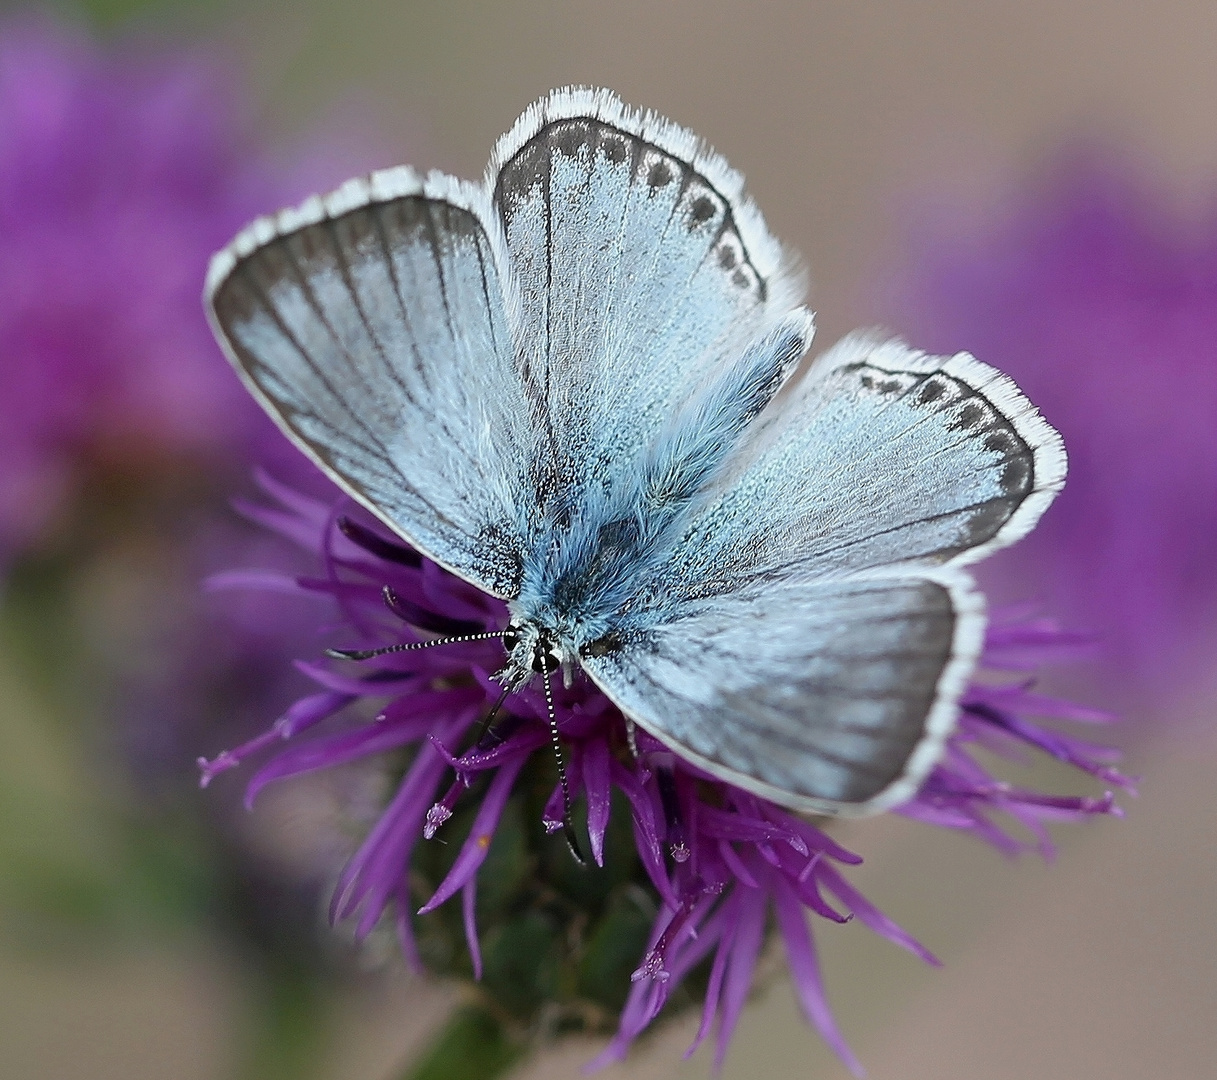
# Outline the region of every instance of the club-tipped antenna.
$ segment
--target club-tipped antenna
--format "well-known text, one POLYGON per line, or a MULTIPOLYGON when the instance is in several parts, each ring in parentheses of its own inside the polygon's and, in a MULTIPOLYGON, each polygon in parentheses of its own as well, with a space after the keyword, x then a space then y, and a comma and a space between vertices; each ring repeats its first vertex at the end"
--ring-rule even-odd
POLYGON ((551 740, 560 784, 563 796, 563 818, 562 823, 563 833, 571 853, 580 866, 586 866, 587 862, 580 849, 575 832, 572 817, 572 807, 568 779, 560 739, 550 679, 552 673, 543 662, 541 672, 546 701, 551 740))
POLYGON ((385 655, 458 643, 496 639, 501 639, 504 635, 505 631, 498 631, 447 637, 429 641, 414 643, 405 643, 369 650, 352 650, 329 648, 325 649, 325 655, 334 659, 361 661, 385 655))

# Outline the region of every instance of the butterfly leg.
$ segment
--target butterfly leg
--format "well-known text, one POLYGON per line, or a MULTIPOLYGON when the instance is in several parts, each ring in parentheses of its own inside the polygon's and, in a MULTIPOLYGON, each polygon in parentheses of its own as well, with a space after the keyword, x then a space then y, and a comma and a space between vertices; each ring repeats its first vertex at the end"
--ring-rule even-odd
POLYGON ((639 760, 640 756, 637 740, 637 727, 633 720, 627 717, 625 719, 625 726, 627 745, 634 761, 639 760))
POLYGON ((509 685, 504 688, 493 706, 479 725, 472 744, 472 748, 479 751, 489 749, 493 745, 497 745, 503 741, 494 723, 507 697, 513 692, 513 688, 509 685))

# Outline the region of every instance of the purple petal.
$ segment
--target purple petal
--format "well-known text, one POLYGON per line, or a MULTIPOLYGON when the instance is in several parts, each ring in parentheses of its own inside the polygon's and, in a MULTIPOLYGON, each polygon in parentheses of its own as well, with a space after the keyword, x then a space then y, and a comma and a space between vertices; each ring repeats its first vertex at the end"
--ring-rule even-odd
POLYGON ((369 682, 365 676, 351 675, 334 671, 321 664, 308 661, 296 660, 292 666, 322 687, 337 692, 356 696, 379 695, 392 695, 402 693, 410 682, 417 681, 417 675, 412 672, 403 672, 398 679, 373 682, 369 682))
POLYGON ((586 742, 583 755, 583 775, 587 801, 589 837, 594 860, 599 867, 604 865, 604 839, 609 820, 611 804, 611 758, 607 740, 594 738, 586 742))
POLYGON ((716 946, 730 922, 724 910, 727 902, 717 893, 703 895, 691 913, 688 926, 675 943, 668 965, 670 989, 674 989, 687 974, 716 946))
POLYGON ((842 901, 863 925, 917 956, 927 963, 936 966, 941 966, 941 962, 915 939, 885 915, 848 882, 832 864, 825 862, 818 869, 818 873, 825 886, 842 901))
POLYGON ((516 758, 505 763, 498 769, 483 799, 469 836, 453 866, 430 900, 419 910, 419 914, 425 914, 433 910, 452 896, 476 875, 477 870, 485 859, 501 814, 510 796, 512 787, 528 756, 522 753, 516 758))
POLYGON ((731 1039, 752 986, 752 977, 762 942, 768 898, 764 891, 737 885, 736 894, 739 899, 738 916, 732 933, 720 948, 729 947, 730 951, 722 994, 722 1010, 717 1039, 714 1066, 716 1070, 721 1069, 731 1039))
POLYGON ((817 855, 810 860, 798 873, 790 876, 792 886, 804 905, 820 916, 834 923, 841 924, 847 923, 853 918, 853 914, 843 914, 835 910, 820 893, 818 877, 821 867, 825 862, 822 856, 817 855))
POLYGON ((395 892, 395 902, 396 914, 395 923, 398 942, 408 968, 414 975, 422 975, 426 970, 419 953, 411 919, 411 908, 408 875, 402 874, 395 892))
POLYGON ((681 906, 669 880, 663 858, 661 831, 657 822, 654 804, 635 775, 629 772, 615 759, 611 764, 611 770, 614 781, 630 802, 633 812, 632 817, 637 851, 650 878, 666 904, 674 910, 681 906))
POLYGON ((319 536, 321 531, 316 525, 292 513, 259 504, 254 504, 242 499, 234 499, 232 503, 235 510, 247 519, 268 529, 286 538, 305 550, 316 551, 320 546, 319 536))
MULTIPOLYGON (((585 1071, 591 1072, 624 1058, 630 1045, 646 1028, 655 1017, 670 991, 679 981, 718 941, 722 932, 724 908, 720 905, 696 939, 686 947, 682 954, 672 965, 671 977, 665 983, 648 979, 634 981, 619 1019, 618 1031, 603 1052, 585 1067, 585 1071)), ((670 921, 671 910, 663 909, 652 926, 648 941, 646 954, 654 952, 670 921)))
POLYGON ((302 591, 295 576, 267 570, 231 570, 214 573, 205 578, 203 584, 205 591, 214 592, 233 590, 251 590, 298 596, 302 595, 302 591))
MULTIPOLYGON (((330 905, 330 919, 335 922, 353 913, 369 893, 383 890, 386 898, 400 882, 405 869, 405 861, 419 837, 424 816, 433 799, 434 793, 447 767, 429 745, 422 745, 396 794, 356 853, 350 858, 339 876, 330 905)), ((453 734, 461 727, 462 719, 456 718, 441 727, 440 734, 453 734)))
POLYGON ((776 881, 775 904, 778 927, 784 940, 791 977, 805 1014, 831 1048, 856 1077, 864 1075, 864 1071, 837 1027, 826 997, 812 937, 808 929, 801 904, 789 886, 780 878, 776 881))
POLYGON ((282 739, 289 739, 312 727, 336 713, 356 699, 352 696, 344 693, 326 692, 305 697, 292 704, 275 724, 275 729, 282 739))
POLYGON ((266 469, 259 467, 254 470, 254 479, 259 488, 286 509, 290 511, 302 521, 313 525, 318 534, 310 546, 310 550, 315 550, 321 546, 323 535, 334 515, 334 508, 331 503, 318 500, 303 493, 293 486, 280 481, 266 469))
POLYGON ((1108 724, 1119 720, 1117 715, 1108 711, 1079 704, 1062 698, 1034 693, 1019 685, 1006 687, 978 686, 970 688, 963 704, 965 710, 971 701, 978 701, 1003 709, 1014 709, 1034 715, 1075 722, 1095 724, 1108 724))
POLYGON ((744 884, 752 888, 760 888, 759 884, 755 877, 751 874, 728 840, 718 840, 717 843, 719 852, 728 868, 735 877, 744 884))
POLYGON ((810 823, 793 816, 772 805, 766 805, 762 811, 769 819, 774 820, 798 834, 805 842, 810 850, 822 852, 834 860, 850 865, 861 865, 863 861, 862 857, 848 850, 810 823))
POLYGON ((460 756, 451 758, 453 765, 458 771, 472 773, 488 770, 519 754, 528 754, 550 743, 550 736, 547 730, 530 727, 519 732, 488 750, 472 750, 460 756))
POLYGON ((472 964, 475 978, 480 981, 483 973, 482 960, 476 926, 475 911, 476 889, 476 878, 470 878, 462 888, 462 910, 464 930, 472 964))
POLYGON ((250 781, 246 793, 246 804, 250 807, 264 788, 272 782, 343 764, 366 756, 385 753, 414 741, 418 735, 409 728, 373 723, 353 732, 327 737, 287 748, 260 769, 250 781))
MULTIPOLYGON (((596 1069, 607 1062, 621 1058, 630 1044, 652 1021, 662 1005, 673 983, 670 979, 661 981, 650 978, 634 978, 619 1020, 618 1032, 604 1052, 591 1064, 596 1069)), ((644 955, 644 961, 655 953, 674 916, 673 910, 665 907, 660 912, 652 925, 644 955)))
MULTIPOLYGON (((215 776, 240 765, 244 759, 303 731, 338 711, 354 699, 348 695, 325 693, 311 696, 298 701, 268 730, 232 750, 223 751, 210 760, 199 757, 200 786, 206 788, 215 776)), ((246 806, 251 802, 251 795, 246 795, 246 806)))
MULTIPOLYGON (((380 713, 380 722, 393 724, 419 720, 451 712, 452 708, 468 707, 478 712, 486 699, 477 687, 466 686, 452 689, 434 690, 414 689, 386 704, 380 713)), ((420 731, 420 738, 425 734, 420 731)))
MULTIPOLYGON (((566 796, 562 785, 559 781, 554 787, 542 811, 542 822, 547 832, 552 834, 562 828, 564 821, 566 796)), ((580 746, 575 746, 566 765, 567 783, 571 799, 575 801, 582 786, 583 753, 580 746)))
POLYGON ((1081 741, 1043 729, 1012 713, 993 711, 987 718, 1007 729, 1038 749, 1061 761, 1087 772, 1104 781, 1129 790, 1136 787, 1132 780, 1122 775, 1119 771, 1099 763, 1086 753, 1087 745, 1081 741))
POLYGON ((790 844, 806 854, 807 850, 806 842, 797 832, 781 823, 772 822, 764 818, 724 810, 700 804, 698 810, 698 821, 699 831, 708 837, 722 840, 756 842, 771 840, 779 840, 790 844))
MULTIPOLYGON (((712 965, 703 1006, 701 1022, 693 1041, 683 1055, 686 1059, 692 1055, 708 1035, 719 1009, 722 985, 730 950, 724 945, 720 945, 716 952, 712 965)), ((723 918, 735 920, 739 902, 738 897, 733 894, 724 907, 723 918)))

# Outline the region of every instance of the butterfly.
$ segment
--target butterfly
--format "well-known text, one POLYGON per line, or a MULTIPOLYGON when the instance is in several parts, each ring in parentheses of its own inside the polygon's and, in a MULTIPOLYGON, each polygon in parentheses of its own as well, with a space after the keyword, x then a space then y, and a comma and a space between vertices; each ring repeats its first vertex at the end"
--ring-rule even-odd
POLYGON ((797 260, 771 236, 736 171, 690 132, 651 112, 632 111, 608 90, 557 89, 528 108, 496 146, 481 184, 401 167, 373 173, 249 226, 211 260, 205 298, 214 331, 245 384, 289 437, 346 492, 427 557, 509 605, 502 683, 509 689, 580 669, 635 724, 711 775, 790 808, 822 814, 872 814, 912 798, 942 754, 983 643, 984 601, 964 567, 1027 534, 1063 485, 1067 465, 1062 440, 1008 378, 966 354, 938 358, 865 332, 848 336, 796 376, 814 331, 797 260))

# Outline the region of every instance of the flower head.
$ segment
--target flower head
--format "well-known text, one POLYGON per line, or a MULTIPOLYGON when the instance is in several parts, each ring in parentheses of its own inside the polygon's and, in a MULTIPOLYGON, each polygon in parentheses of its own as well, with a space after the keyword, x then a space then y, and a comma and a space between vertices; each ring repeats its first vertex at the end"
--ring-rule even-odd
MULTIPOLYGON (((323 568, 312 578, 237 573, 219 577, 218 585, 297 589, 334 600, 347 646, 423 645, 437 635, 456 639, 448 644, 386 653, 373 665, 300 663, 318 689, 289 708, 264 735, 201 764, 204 784, 257 752, 278 749, 248 783, 249 802, 271 782, 375 755, 384 756, 401 775, 390 803, 340 876, 330 909, 333 919, 353 918, 364 936, 391 910, 404 952, 412 964, 476 977, 524 1031, 617 1028, 601 1061, 619 1058, 671 1001, 703 997, 699 1043, 714 1029, 721 1062, 751 986, 772 913, 805 1014, 850 1067, 859 1068, 831 1016, 805 913, 838 923, 854 919, 932 963, 931 953, 868 902, 846 878, 845 869, 862 861, 815 824, 704 773, 643 732, 635 732, 604 695, 584 680, 552 684, 567 773, 595 866, 583 872, 563 849, 564 794, 550 751, 546 696, 540 678, 508 698, 497 720, 486 723, 502 692, 492 675, 503 665, 507 608, 400 543, 348 504, 332 507, 264 479, 274 505, 247 508, 252 517, 319 553, 323 568), (339 730, 307 739, 299 737, 323 724, 339 730), (373 715, 355 716, 363 703, 375 703, 373 715), (459 927, 468 953, 453 943, 459 927)), ((900 809, 906 816, 973 834, 1006 852, 1033 846, 1050 853, 1047 823, 1115 812, 1111 792, 1096 798, 1045 795, 998 780, 973 752, 978 749, 1013 758, 1037 749, 1113 785, 1128 786, 1106 751, 1030 716, 1096 723, 1106 716, 1034 693, 1025 674, 970 690, 950 749, 916 798, 900 809)), ((1021 673, 1077 642, 1046 622, 1023 619, 992 629, 985 660, 996 669, 1021 673)))
POLYGON ((1086 151, 1062 155, 1038 181, 1025 187, 981 227, 965 226, 957 216, 925 215, 898 277, 897 320, 937 349, 966 346, 1016 379, 1063 435, 1070 450, 1070 483, 1035 532, 1011 557, 1006 568, 1031 567, 1061 611, 1104 635, 1104 652, 1113 669, 1166 680, 1208 654, 1217 626, 1217 424, 1217 362, 1217 233, 1210 219, 1186 225, 1173 219, 1163 194, 1112 156, 1086 151))

